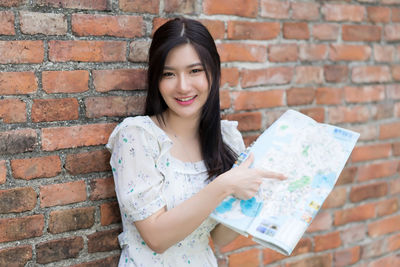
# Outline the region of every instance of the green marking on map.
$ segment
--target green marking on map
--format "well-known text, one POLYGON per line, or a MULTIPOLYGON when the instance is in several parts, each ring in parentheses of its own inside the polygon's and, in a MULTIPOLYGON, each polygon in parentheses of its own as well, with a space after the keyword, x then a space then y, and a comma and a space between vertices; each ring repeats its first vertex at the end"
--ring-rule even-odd
POLYGON ((292 192, 301 188, 307 185, 311 182, 311 178, 308 176, 303 176, 302 178, 295 181, 289 184, 288 189, 291 193, 292 192))
POLYGON ((280 127, 281 130, 285 130, 290 126, 286 125, 283 125, 281 126, 280 127))
POLYGON ((310 147, 310 145, 307 145, 303 150, 302 152, 303 156, 308 156, 308 151, 310 147))

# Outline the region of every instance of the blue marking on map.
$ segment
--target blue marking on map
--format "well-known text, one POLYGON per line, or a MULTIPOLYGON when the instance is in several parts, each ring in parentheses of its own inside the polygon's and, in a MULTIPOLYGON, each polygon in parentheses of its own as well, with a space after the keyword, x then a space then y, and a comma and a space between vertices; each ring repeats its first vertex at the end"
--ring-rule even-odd
POLYGON ((262 202, 257 202, 254 196, 253 198, 246 200, 241 200, 240 202, 241 212, 245 215, 249 217, 256 217, 260 211, 261 210, 262 202))
POLYGON ((234 198, 230 198, 229 200, 225 201, 223 201, 218 207, 217 205, 216 211, 219 213, 224 213, 231 210, 232 208, 232 204, 237 200, 234 198))
POLYGON ((334 186, 336 179, 336 174, 333 172, 326 174, 316 174, 312 182, 312 187, 315 188, 330 188, 334 186))

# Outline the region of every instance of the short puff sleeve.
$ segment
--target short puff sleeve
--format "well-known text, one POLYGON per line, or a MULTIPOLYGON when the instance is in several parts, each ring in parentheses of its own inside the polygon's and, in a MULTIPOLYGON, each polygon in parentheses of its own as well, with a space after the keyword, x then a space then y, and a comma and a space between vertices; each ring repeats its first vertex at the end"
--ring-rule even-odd
POLYGON ((160 148, 156 136, 138 123, 137 122, 141 118, 136 118, 128 122, 126 118, 113 132, 106 147, 112 152, 110 162, 114 176, 115 188, 122 216, 129 220, 134 221, 143 220, 165 206, 165 201, 163 198, 163 191, 164 177, 156 167, 157 158, 160 152, 160 148))
POLYGON ((221 131, 224 143, 228 145, 237 155, 240 155, 245 149, 245 145, 243 139, 243 138, 240 132, 237 128, 239 122, 235 121, 221 120, 221 131))

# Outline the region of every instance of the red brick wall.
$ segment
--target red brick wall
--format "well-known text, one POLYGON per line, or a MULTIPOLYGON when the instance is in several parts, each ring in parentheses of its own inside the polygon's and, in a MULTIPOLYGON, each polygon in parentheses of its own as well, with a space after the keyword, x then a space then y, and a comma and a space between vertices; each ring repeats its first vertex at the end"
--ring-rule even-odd
POLYGON ((216 41, 223 62, 221 100, 224 117, 239 121, 239 126, 248 144, 288 108, 296 109, 322 122, 335 124, 361 132, 360 140, 330 197, 291 257, 285 257, 257 245, 247 238, 241 237, 228 246, 217 249, 221 266, 348 266, 400 266, 400 84, 400 2, 396 0, 315 1, 241 0, 113 0, 0 0, 0 139, 0 266, 54 264, 58 266, 115 266, 120 253, 117 238, 121 225, 108 161, 109 155, 104 146, 111 131, 122 118, 141 113, 144 98, 146 52, 154 29, 168 18, 183 14, 201 20, 210 30, 216 41))

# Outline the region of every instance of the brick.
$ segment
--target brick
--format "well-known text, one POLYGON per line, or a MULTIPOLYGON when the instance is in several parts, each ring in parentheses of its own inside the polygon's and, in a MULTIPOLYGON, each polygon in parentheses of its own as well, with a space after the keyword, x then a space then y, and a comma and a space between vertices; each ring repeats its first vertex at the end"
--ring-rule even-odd
MULTIPOLYGON (((400 260, 398 255, 389 255, 391 256, 386 256, 382 258, 372 261, 369 263, 368 267, 386 267, 399 266, 400 264, 400 260)), ((386 2, 385 0, 383 1, 386 2)))
POLYGON ((36 35, 34 34, 55 35, 66 35, 68 28, 67 22, 67 18, 64 14, 48 13, 30 12, 24 11, 19 11, 20 20, 20 24, 21 32, 25 34, 36 35))
POLYGON ((77 147, 86 146, 102 145, 107 143, 109 135, 110 135, 115 125, 114 123, 105 123, 101 124, 79 125, 65 127, 60 127, 42 128, 42 149, 45 151, 50 151, 68 148, 73 148, 77 147), (58 138, 62 136, 65 138, 58 138))
POLYGON ((386 161, 388 162, 383 162, 370 164, 365 166, 360 166, 358 171, 357 180, 360 181, 365 181, 394 175, 396 173, 398 162, 396 161, 386 161))
POLYGON ((371 49, 369 46, 363 45, 358 45, 338 44, 333 44, 329 46, 329 58, 333 61, 364 61, 369 59, 371 55, 371 49))
POLYGON ((304 22, 284 22, 283 25, 283 36, 285 39, 289 39, 304 40, 309 39, 310 35, 309 29, 308 28, 308 24, 304 22))
POLYGON ((203 10, 205 14, 210 15, 220 14, 229 15, 235 15, 245 17, 256 17, 258 12, 258 1, 254 0, 251 0, 244 2, 240 0, 221 0, 217 1, 209 0, 203 0, 203 10))
POLYGON ((83 237, 70 237, 56 240, 52 240, 40 243, 35 246, 36 249, 37 263, 44 264, 59 261, 65 259, 74 258, 78 258, 80 251, 84 248, 83 237))
POLYGON ((335 211, 334 216, 334 225, 336 226, 345 224, 353 222, 362 221, 372 218, 375 216, 375 207, 373 204, 369 203, 367 204, 361 205, 351 208, 343 209, 335 211))
POLYGON ((380 120, 393 117, 394 111, 395 113, 395 108, 394 104, 386 101, 384 103, 382 100, 382 102, 375 105, 371 106, 371 112, 372 118, 376 120, 380 120))
POLYGON ((25 40, 21 41, 0 41, 0 64, 10 64, 33 63, 42 63, 44 58, 44 46, 43 41, 39 40, 25 40))
POLYGON ((79 115, 79 104, 77 98, 63 98, 61 99, 37 99, 33 100, 32 108, 31 113, 31 118, 33 122, 54 121, 74 120, 78 119, 79 115))
POLYGON ((386 182, 380 182, 376 183, 363 185, 352 186, 349 197, 351 202, 358 202, 362 201, 366 199, 375 198, 381 197, 386 195, 388 191, 388 187, 386 182))
POLYGON ((195 11, 196 1, 194 0, 166 0, 164 4, 164 11, 167 13, 176 13, 193 14, 195 11))
POLYGON ((326 45, 324 44, 303 44, 299 45, 299 56, 300 60, 307 61, 317 61, 326 59, 328 50, 326 45))
POLYGON ((120 255, 118 254, 119 255, 109 256, 109 257, 97 260, 78 264, 70 266, 72 267, 117 267, 119 262, 120 255))
POLYGON ((0 185, 5 183, 7 178, 7 168, 6 161, 4 160, 0 160, 0 185))
POLYGON ((82 36, 110 36, 132 38, 136 37, 140 37, 144 35, 144 29, 145 27, 142 16, 138 16, 120 15, 116 16, 96 14, 73 14, 71 23, 72 27, 72 31, 75 35, 82 36))
POLYGON ((119 7, 122 11, 129 12, 133 12, 142 13, 142 12, 154 14, 158 14, 159 12, 159 1, 155 0, 150 0, 145 2, 138 0, 120 0, 119 3, 119 7))
POLYGON ((228 21, 228 38, 236 40, 248 39, 255 40, 268 40, 277 38, 280 32, 280 23, 276 22, 259 22, 237 21, 228 21))
POLYGON ((392 152, 394 156, 399 156, 400 154, 400 142, 396 142, 398 143, 394 143, 393 145, 393 149, 392 151, 394 152, 392 152))
MULTIPOLYGON (((376 204, 376 211, 377 217, 380 217, 392 214, 398 211, 399 209, 399 202, 396 197, 391 199, 388 199, 381 201, 376 204)), ((390 189, 390 184, 389 187, 390 189)))
POLYGON ((20 6, 26 4, 27 0, 3 0, 0 2, 0 6, 5 7, 13 7, 20 6))
POLYGON ((257 249, 252 249, 241 252, 236 253, 228 256, 229 260, 229 267, 237 267, 241 266, 252 267, 257 267, 260 265, 259 260, 259 255, 260 251, 257 249))
POLYGON ((387 247, 389 251, 395 251, 400 249, 400 234, 395 235, 391 236, 387 239, 387 247))
POLYGON ((306 2, 293 2, 291 3, 292 15, 292 19, 297 20, 318 20, 319 18, 319 11, 320 5, 316 3, 306 2))
POLYGON ((42 80, 43 90, 47 93, 78 93, 88 91, 89 72, 85 70, 74 70, 72 71, 44 71, 42 74, 42 80))
POLYGON ((35 130, 31 129, 22 129, 18 130, 15 130, 0 132, 0 154, 14 154, 21 153, 29 151, 33 151, 37 144, 37 135, 35 130))
POLYGON ((351 155, 351 161, 354 162, 366 161, 371 160, 383 158, 389 158, 391 154, 391 151, 392 147, 390 143, 385 143, 387 144, 376 144, 368 145, 356 146, 351 155))
POLYGON ((314 38, 314 39, 319 40, 326 41, 333 40, 331 41, 337 40, 337 39, 339 35, 339 25, 337 24, 332 24, 325 23, 321 24, 316 24, 312 25, 312 34, 314 38))
POLYGON ((393 24, 389 25, 385 25, 384 30, 384 39, 387 41, 399 41, 400 39, 400 24, 393 24))
POLYGON ((381 26, 373 25, 343 25, 342 28, 342 39, 345 41, 356 41, 369 42, 380 41, 381 39, 381 34, 382 30, 381 26))
POLYGON ((352 69, 352 81, 356 83, 366 83, 383 82, 387 82, 391 81, 391 75, 390 70, 388 66, 378 66, 374 65, 376 66, 357 66, 352 69))
POLYGON ((84 208, 79 208, 64 210, 59 210, 51 211, 49 217, 49 222, 48 231, 53 234, 89 228, 93 226, 94 222, 94 218, 95 208, 93 207, 82 207, 84 208))
POLYGON ((286 256, 274 250, 267 248, 266 248, 262 250, 263 260, 263 266, 269 266, 267 265, 281 260, 282 260, 286 258, 286 256))
POLYGON ((150 42, 146 41, 134 41, 130 43, 129 49, 129 53, 128 60, 132 62, 147 62, 148 58, 148 53, 150 46, 150 42))
POLYGON ((309 233, 321 231, 328 230, 332 227, 332 222, 333 222, 331 213, 322 211, 323 212, 319 212, 313 220, 309 227, 307 228, 307 232, 309 232, 309 233))
POLYGON ((376 257, 382 255, 384 252, 384 244, 383 239, 379 240, 373 240, 370 242, 362 246, 361 253, 361 257, 362 259, 366 259, 376 257))
POLYGON ((378 85, 374 86, 352 87, 345 87, 344 89, 345 95, 345 99, 347 102, 354 103, 372 102, 376 101, 380 101, 384 100, 385 96, 385 90, 384 86, 378 85))
POLYGON ((392 62, 396 60, 396 51, 394 46, 382 45, 378 45, 374 44, 373 48, 373 52, 375 61, 380 62, 392 62))
POLYGON ((103 252, 110 251, 119 249, 118 236, 121 232, 121 229, 110 229, 112 230, 100 231, 87 236, 88 240, 88 253, 103 252))
POLYGON ((398 231, 400 230, 400 215, 396 215, 398 216, 394 216, 387 218, 382 219, 373 222, 368 225, 368 232, 369 236, 374 237, 375 237, 379 236, 398 231))
POLYGON ((338 266, 339 267, 352 265, 360 260, 360 246, 356 246, 356 247, 349 248, 337 251, 334 254, 334 266, 338 266))
POLYGON ((391 17, 392 22, 400 22, 400 8, 397 8, 391 7, 392 16, 391 17))
POLYGON ((290 262, 285 265, 285 267, 294 267, 317 266, 325 267, 326 266, 332 266, 332 254, 322 254, 320 255, 312 255, 306 258, 304 258, 294 261, 295 262, 290 262))
POLYGON ((224 39, 225 33, 225 23, 222 21, 213 20, 203 19, 198 20, 206 27, 214 39, 224 39))
POLYGON ((32 249, 31 245, 25 245, 21 246, 1 249, 0 250, 0 266, 25 266, 28 261, 32 259, 32 249))
POLYGON ((48 42, 49 46, 49 60, 55 62, 67 62, 71 61, 82 62, 121 62, 126 61, 125 53, 126 47, 125 42, 121 41, 102 41, 70 40, 66 41, 60 40, 52 40, 48 42))
POLYGON ((392 76, 395 81, 400 81, 400 65, 393 65, 391 66, 392 72, 392 76))
POLYGON ((330 21, 350 21, 359 22, 363 21, 365 12, 365 7, 359 5, 339 4, 325 4, 322 8, 322 13, 324 16, 325 20, 330 21))
POLYGON ((105 203, 100 205, 100 222, 102 226, 104 226, 112 224, 121 222, 120 210, 117 202, 108 202, 110 203, 105 203))
POLYGON ((0 35, 15 35, 14 23, 15 19, 14 14, 12 11, 1 11, 0 14, 0 35))
POLYGON ((310 104, 314 101, 315 95, 315 91, 313 88, 309 88, 305 87, 306 88, 292 88, 286 91, 287 99, 287 103, 289 106, 298 105, 305 105, 310 104))
POLYGON ((302 254, 307 253, 312 251, 312 243, 311 239, 307 238, 302 238, 298 243, 294 249, 292 253, 293 256, 302 254))
POLYGON ((65 167, 68 172, 73 175, 89 173, 94 172, 100 172, 107 171, 111 170, 109 163, 110 158, 110 154, 107 150, 103 149, 104 150, 99 150, 81 153, 75 154, 71 154, 67 155, 66 160, 65 167))
POLYGON ((61 173, 61 162, 59 156, 55 155, 47 156, 34 158, 18 159, 11 160, 11 166, 14 178, 19 179, 30 180, 36 178, 52 177, 56 176, 61 173))
POLYGON ((255 134, 257 135, 247 135, 243 137, 244 142, 246 147, 250 146, 258 137, 260 135, 255 134))
POLYGON ((347 81, 348 73, 348 66, 346 65, 325 65, 323 69, 324 73, 324 77, 326 82, 338 83, 347 81))
POLYGON ((347 191, 345 187, 335 187, 328 196, 322 206, 323 209, 336 208, 344 206, 347 201, 347 191))
POLYGON ((90 195, 90 200, 95 201, 93 200, 98 200, 110 198, 117 196, 114 189, 115 187, 113 178, 100 178, 98 179, 94 179, 89 182, 89 186, 90 190, 89 189, 90 195))
POLYGON ((359 224, 355 224, 348 227, 347 227, 341 231, 341 235, 342 241, 344 244, 351 244, 361 240, 365 240, 366 236, 367 229, 365 223, 361 223, 359 224))
POLYGON ((369 21, 377 23, 381 22, 382 23, 388 23, 390 19, 390 9, 389 7, 375 6, 367 6, 367 16, 369 21))
POLYGON ((76 9, 95 10, 108 10, 111 8, 110 7, 107 0, 95 0, 97 1, 89 0, 37 0, 36 3, 37 5, 53 7, 58 8, 71 8, 76 9))
POLYGON ((81 180, 79 181, 70 182, 59 184, 55 184, 40 186, 40 207, 49 207, 54 206, 63 205, 85 201, 86 199, 86 186, 85 181, 81 180))
POLYGON ((146 89, 146 71, 142 69, 118 69, 114 70, 93 70, 93 83, 95 87, 96 91, 103 92, 107 92, 113 90, 127 90, 146 89))
POLYGON ((26 105, 24 101, 17 99, 0 99, 0 119, 1 119, 3 123, 11 123, 26 122, 27 118, 26 111, 26 105))
POLYGON ((86 117, 91 118, 110 117, 114 116, 118 116, 123 117, 136 115, 143 114, 145 101, 145 96, 103 96, 101 97, 89 97, 85 99, 86 117))
POLYGON ((399 100, 400 98, 400 85, 398 84, 391 84, 393 85, 388 85, 386 86, 387 92, 387 97, 388 99, 392 99, 399 100))
POLYGON ((378 139, 378 127, 377 125, 369 124, 362 124, 358 125, 355 125, 349 126, 349 129, 354 131, 360 133, 359 141, 370 141, 378 139))
POLYGON ((220 90, 219 94, 220 98, 220 109, 227 109, 231 107, 231 103, 230 94, 228 90, 220 90))
POLYGON ((316 104, 331 105, 335 105, 340 104, 342 103, 343 93, 343 89, 341 88, 319 87, 321 88, 317 88, 315 97, 316 101, 316 104))
POLYGON ((271 90, 269 91, 247 92, 243 92, 235 93, 235 99, 234 104, 235 110, 248 110, 253 109, 266 108, 280 106, 284 105, 284 90, 271 90))
POLYGON ((297 66, 295 69, 296 74, 295 77, 295 83, 298 84, 319 84, 323 83, 323 68, 319 66, 297 66))
POLYGON ((335 248, 340 247, 342 243, 340 236, 340 232, 331 232, 333 233, 328 233, 323 235, 319 235, 314 237, 314 251, 317 252, 335 248))
POLYGON ((340 185, 349 184, 353 183, 357 174, 357 172, 358 168, 356 166, 353 166, 349 167, 345 167, 342 172, 339 176, 338 181, 337 179, 336 185, 340 185))
MULTIPOLYGON (((157 17, 153 19, 153 24, 151 36, 153 36, 156 30, 165 23, 171 19, 165 18, 157 17)), ((225 29, 225 26, 224 27, 225 29)))
POLYGON ((0 242, 6 242, 31 238, 40 236, 43 234, 44 222, 44 215, 40 214, 41 215, 35 215, 23 217, 15 218, 8 218, 0 219, 0 242))
POLYGON ((289 1, 269 0, 262 0, 260 4, 261 6, 261 16, 264 17, 276 19, 284 19, 289 18, 289 13, 290 3, 289 1))
POLYGON ((325 119, 325 109, 322 107, 317 107, 313 108, 303 108, 298 111, 310 117, 316 121, 319 122, 323 123, 325 119))
POLYGON ((283 67, 273 67, 261 69, 246 69, 242 70, 240 74, 241 78, 241 84, 242 88, 245 88, 255 86, 265 85, 282 84, 286 84, 290 83, 293 75, 293 69, 290 67, 281 66, 283 67))
POLYGON ((272 62, 288 62, 297 61, 298 57, 298 48, 296 44, 276 44, 272 45, 268 45, 268 60, 272 62))
POLYGON ((256 245, 257 243, 253 241, 251 237, 246 237, 242 235, 240 235, 228 244, 220 248, 220 253, 224 253, 236 250, 242 248, 246 247, 250 247, 256 245))
POLYGON ((239 72, 238 68, 222 68, 221 71, 221 87, 224 87, 225 85, 231 87, 237 86, 239 82, 239 72))
POLYGON ((37 196, 36 193, 32 187, 22 187, 20 188, 14 188, 10 189, 0 190, 0 213, 7 213, 29 211, 33 209, 36 205, 36 200, 37 196))
POLYGON ((395 138, 400 136, 400 122, 393 122, 395 123, 391 123, 381 124, 379 129, 380 131, 379 139, 384 139, 395 138))
POLYGON ((254 44, 234 43, 220 43, 222 44, 217 44, 217 48, 222 62, 240 61, 243 62, 266 62, 266 47, 263 45, 254 44))
POLYGON ((238 121, 238 129, 241 131, 245 131, 260 130, 262 125, 262 116, 260 112, 245 112, 247 113, 243 113, 229 114, 223 117, 226 119, 231 120, 238 121))

